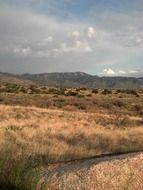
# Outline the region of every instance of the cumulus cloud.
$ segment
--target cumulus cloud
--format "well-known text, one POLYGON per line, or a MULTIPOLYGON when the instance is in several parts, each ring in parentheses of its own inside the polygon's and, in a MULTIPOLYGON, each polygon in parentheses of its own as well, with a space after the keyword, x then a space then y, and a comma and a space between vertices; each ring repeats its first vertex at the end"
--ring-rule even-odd
POLYGON ((89 10, 88 17, 80 19, 80 17, 62 17, 64 15, 59 12, 64 0, 57 1, 47 0, 37 1, 39 0, 26 0, 21 2, 17 0, 13 0, 14 4, 10 0, 0 1, 0 68, 5 71, 26 72, 76 71, 78 70, 95 74, 94 71, 99 72, 105 68, 112 68, 115 70, 109 69, 104 70, 104 74, 111 75, 119 75, 117 74, 125 75, 125 70, 135 70, 135 67, 138 71, 142 67, 143 53, 143 27, 142 22, 143 15, 142 11, 122 13, 117 11, 103 9, 101 12, 89 10), (41 12, 40 6, 42 6, 47 10, 41 12), (58 20, 57 18, 60 13, 62 15, 58 20), (117 72, 117 68, 121 68, 121 70, 117 72), (48 5, 47 8, 44 4, 48 5))
MULTIPOLYGON (((35 53, 33 50, 33 53, 35 57, 37 56, 42 58, 43 57, 47 58, 49 57, 54 58, 62 55, 66 57, 66 55, 67 53, 69 57, 70 56, 74 54, 79 55, 77 56, 85 55, 85 53, 87 53, 92 52, 92 48, 88 45, 85 43, 81 41, 75 41, 74 43, 70 44, 66 42, 62 42, 59 44, 57 44, 57 47, 48 47, 48 49, 41 49, 43 50, 39 49, 35 50, 35 53)), ((18 52, 19 54, 19 49, 18 52)))
POLYGON ((76 41, 75 44, 76 47, 79 48, 82 46, 82 45, 81 41, 76 41))
POLYGON ((28 56, 31 52, 32 54, 32 49, 30 47, 26 47, 24 48, 14 48, 13 52, 16 54, 20 54, 26 56, 28 56))
POLYGON ((89 38, 91 38, 95 36, 95 29, 92 27, 88 27, 88 33, 87 34, 89 38))
POLYGON ((135 70, 130 70, 132 71, 128 70, 130 71, 120 70, 119 69, 116 73, 113 69, 109 68, 108 69, 104 69, 101 74, 101 75, 106 76, 116 76, 114 75, 118 76, 122 76, 126 77, 131 76, 137 76, 137 75, 139 72, 135 70))
POLYGON ((109 75, 110 76, 115 75, 115 71, 109 68, 110 69, 105 69, 103 70, 103 74, 108 76, 109 75))
POLYGON ((89 47, 91 46, 85 43, 87 42, 77 41, 75 43, 75 48, 79 51, 88 52, 92 52, 92 50, 93 52, 92 47, 89 47))
POLYGON ((49 36, 41 41, 44 43, 45 43, 45 44, 53 41, 53 37, 51 36, 49 36))
POLYGON ((127 72, 123 70, 119 70, 118 72, 119 76, 121 74, 122 75, 126 75, 127 73, 127 72))
POLYGON ((90 46, 86 46, 85 49, 86 52, 92 52, 93 50, 90 46))
POLYGON ((79 31, 72 31, 74 32, 69 32, 68 35, 70 37, 78 38, 80 35, 79 31))
MULTIPOLYGON (((76 42, 72 45, 67 44, 66 42, 62 42, 60 45, 60 47, 56 49, 56 53, 58 54, 59 52, 59 54, 64 53, 69 53, 69 52, 73 53, 71 52, 76 53, 80 53, 91 52, 92 50, 92 48, 84 43, 85 42, 79 41, 74 41, 76 42)), ((53 52, 53 50, 50 51, 53 52)))
POLYGON ((134 70, 132 70, 127 73, 132 74, 138 73, 138 71, 134 70))

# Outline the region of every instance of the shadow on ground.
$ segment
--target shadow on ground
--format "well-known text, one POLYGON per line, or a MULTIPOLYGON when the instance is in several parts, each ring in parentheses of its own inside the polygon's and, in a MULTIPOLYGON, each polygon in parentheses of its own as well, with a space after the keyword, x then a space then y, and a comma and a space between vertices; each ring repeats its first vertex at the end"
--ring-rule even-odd
POLYGON ((23 187, 17 187, 14 185, 10 183, 0 183, 0 190, 29 190, 27 188, 23 187))

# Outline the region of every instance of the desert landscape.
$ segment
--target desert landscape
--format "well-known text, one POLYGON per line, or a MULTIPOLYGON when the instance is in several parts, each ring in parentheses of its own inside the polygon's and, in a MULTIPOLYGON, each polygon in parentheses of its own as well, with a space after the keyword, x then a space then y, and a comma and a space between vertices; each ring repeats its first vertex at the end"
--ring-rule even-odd
POLYGON ((143 189, 142 176, 143 154, 142 156, 143 144, 143 90, 100 89, 74 88, 64 88, 41 86, 30 84, 25 85, 4 83, 4 80, 0 87, 0 177, 1 189, 17 189, 24 190, 57 189, 62 190, 75 189, 95 189, 100 190, 107 189, 143 189))
POLYGON ((0 0, 0 190, 143 190, 143 0, 21 0, 0 0))

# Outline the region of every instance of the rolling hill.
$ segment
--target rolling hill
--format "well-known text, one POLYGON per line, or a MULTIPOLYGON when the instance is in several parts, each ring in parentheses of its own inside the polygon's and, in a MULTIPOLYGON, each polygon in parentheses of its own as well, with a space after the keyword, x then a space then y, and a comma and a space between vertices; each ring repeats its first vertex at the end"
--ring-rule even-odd
POLYGON ((51 73, 31 74, 27 74, 17 75, 5 73, 1 73, 0 76, 0 81, 4 81, 18 83, 44 85, 50 86, 67 87, 78 87, 97 88, 102 88, 100 89, 107 88, 113 88, 132 89, 136 89, 143 88, 143 77, 138 78, 134 77, 102 77, 96 76, 81 72, 72 72, 58 73, 54 72, 56 73, 51 73))
POLYGON ((24 79, 20 79, 11 74, 7 73, 0 73, 0 84, 4 84, 8 83, 20 85, 24 86, 29 85, 35 85, 33 84, 35 83, 30 80, 24 79))

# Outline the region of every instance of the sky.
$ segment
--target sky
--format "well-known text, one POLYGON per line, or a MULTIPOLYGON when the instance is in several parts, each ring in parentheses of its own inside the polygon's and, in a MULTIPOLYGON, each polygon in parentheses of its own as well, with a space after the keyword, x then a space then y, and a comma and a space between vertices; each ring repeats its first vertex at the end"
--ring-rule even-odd
POLYGON ((85 72, 93 75, 118 76, 143 76, 143 0, 60 0, 0 0, 0 72, 21 73, 71 72, 85 72))

